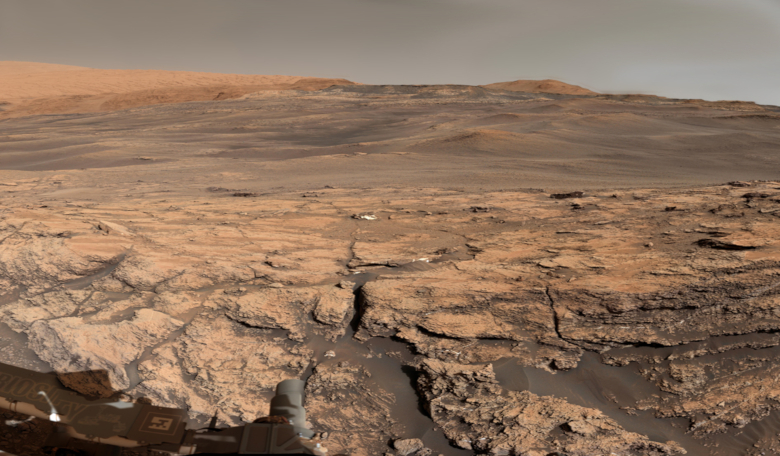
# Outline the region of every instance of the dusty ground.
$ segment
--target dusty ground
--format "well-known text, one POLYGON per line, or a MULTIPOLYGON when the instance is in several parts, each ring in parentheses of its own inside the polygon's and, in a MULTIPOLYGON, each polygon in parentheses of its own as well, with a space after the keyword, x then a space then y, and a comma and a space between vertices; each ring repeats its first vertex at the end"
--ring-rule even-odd
MULTIPOLYGON (((202 423, 219 410, 220 423, 238 424, 266 413, 272 386, 284 378, 307 378, 309 419, 335 453, 571 455, 772 454, 780 451, 779 329, 780 187, 777 176, 780 109, 744 103, 716 103, 627 96, 540 94, 458 86, 338 86, 316 91, 266 91, 233 100, 158 105, 111 112, 41 115, 0 119, 0 361, 43 371, 107 370, 114 387, 162 405, 188 408, 191 418, 202 423)), ((7 426, 0 450, 30 452, 7 426)), ((43 432, 32 424, 24 433, 43 432)))

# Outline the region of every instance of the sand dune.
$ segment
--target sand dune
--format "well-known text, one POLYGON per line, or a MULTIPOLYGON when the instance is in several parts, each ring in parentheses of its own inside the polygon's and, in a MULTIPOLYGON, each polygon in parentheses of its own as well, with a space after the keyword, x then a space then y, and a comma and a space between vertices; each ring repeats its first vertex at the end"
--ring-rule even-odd
POLYGON ((334 85, 355 84, 344 79, 317 78, 294 76, 247 75, 153 70, 104 70, 72 66, 25 62, 7 62, 0 62, 0 118, 40 114, 109 111, 157 104, 237 98, 246 94, 266 90, 317 90, 334 85))
POLYGON ((597 95, 597 93, 576 85, 569 84, 556 80, 547 79, 543 80, 520 80, 496 83, 480 86, 485 88, 534 93, 548 93, 574 95, 597 95))
POLYGON ((410 146, 409 150, 437 153, 444 150, 448 154, 464 153, 471 155, 481 153, 497 154, 516 153, 520 145, 526 146, 529 141, 528 135, 525 135, 497 129, 477 129, 473 130, 461 131, 453 135, 427 140, 410 146))

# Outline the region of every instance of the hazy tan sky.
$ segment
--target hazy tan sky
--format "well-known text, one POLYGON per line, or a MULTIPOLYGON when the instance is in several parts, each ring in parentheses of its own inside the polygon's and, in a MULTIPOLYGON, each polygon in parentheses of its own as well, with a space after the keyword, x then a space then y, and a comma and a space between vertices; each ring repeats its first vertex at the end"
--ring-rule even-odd
POLYGON ((187 70, 232 73, 281 74, 348 78, 363 83, 394 84, 453 83, 482 84, 507 80, 553 78, 605 92, 643 92, 675 97, 715 99, 740 99, 780 105, 780 0, 181 0, 0 0, 0 60, 36 61, 104 68, 187 70))

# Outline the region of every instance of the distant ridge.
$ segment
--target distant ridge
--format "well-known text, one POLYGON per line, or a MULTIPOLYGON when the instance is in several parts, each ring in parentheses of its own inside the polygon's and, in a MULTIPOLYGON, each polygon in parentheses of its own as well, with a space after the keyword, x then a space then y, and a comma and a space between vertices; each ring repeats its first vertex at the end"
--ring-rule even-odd
POLYGON ((543 80, 519 80, 507 82, 501 82, 480 86, 489 89, 496 89, 521 92, 536 93, 546 93, 576 95, 599 95, 597 93, 576 85, 568 84, 560 81, 549 79, 543 80))
POLYGON ((143 70, 112 70, 96 69, 74 66, 28 62, 0 61, 0 118, 16 117, 28 115, 62 113, 79 113, 117 110, 157 104, 230 99, 256 92, 270 90, 318 90, 335 85, 350 85, 356 83, 344 79, 291 76, 227 74, 181 71, 143 70))

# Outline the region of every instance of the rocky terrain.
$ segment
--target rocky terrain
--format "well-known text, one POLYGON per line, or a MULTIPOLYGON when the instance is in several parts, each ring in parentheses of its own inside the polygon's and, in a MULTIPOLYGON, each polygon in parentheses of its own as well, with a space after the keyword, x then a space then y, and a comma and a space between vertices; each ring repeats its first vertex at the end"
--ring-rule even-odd
MULTIPOLYGON (((780 218, 780 183, 777 179, 778 107, 640 97, 544 94, 475 87, 339 86, 315 92, 265 92, 234 100, 164 105, 103 113, 33 116, 0 120, 0 362, 45 372, 105 371, 112 388, 159 405, 186 408, 194 423, 203 425, 216 413, 219 425, 236 425, 266 414, 274 385, 285 378, 307 378, 307 407, 312 427, 323 435, 331 454, 466 455, 692 455, 773 454, 780 451, 780 218)), ((36 421, 0 425, 0 451, 37 455, 29 442, 51 430, 36 421)), ((92 395, 106 388, 87 378, 62 377, 70 387, 92 395)))
MULTIPOLYGON (((683 417, 687 425, 677 431, 713 453, 736 442, 739 430, 760 422, 778 409, 778 296, 780 182, 741 183, 675 190, 590 191, 565 197, 538 191, 471 194, 446 190, 322 189, 315 195, 294 193, 247 197, 204 189, 196 199, 129 198, 121 203, 47 199, 46 204, 5 205, 1 224, 3 362, 30 367, 49 366, 59 372, 106 369, 114 387, 164 406, 186 407, 194 420, 206 421, 218 409, 222 423, 238 424, 266 413, 271 388, 281 379, 309 376, 307 405, 315 428, 330 433, 333 451, 376 455, 392 439, 425 437, 393 411, 410 389, 382 380, 369 361, 403 373, 435 426, 457 447, 492 454, 598 454, 677 454, 686 446, 668 435, 659 442, 620 422, 622 417, 651 410, 647 422, 683 417), (552 377, 578 369, 585 353, 598 354, 604 363, 621 367, 618 375, 601 379, 598 399, 620 405, 621 411, 607 416, 598 403, 537 393, 527 380, 521 388, 498 381, 491 363, 509 361, 515 377, 539 370, 552 377), (385 338, 395 345, 370 345, 385 338)), ((5 187, 27 201, 44 179, 5 187)), ((776 437, 756 443, 775 449, 776 437)))

